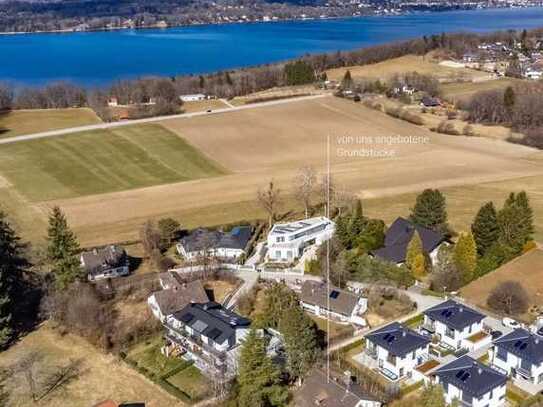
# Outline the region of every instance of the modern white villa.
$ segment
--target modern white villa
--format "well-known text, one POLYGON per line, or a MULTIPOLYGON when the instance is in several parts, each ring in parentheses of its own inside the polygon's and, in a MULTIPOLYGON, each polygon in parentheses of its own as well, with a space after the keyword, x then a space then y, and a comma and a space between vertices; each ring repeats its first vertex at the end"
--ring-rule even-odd
POLYGON ((424 316, 424 322, 420 329, 422 333, 432 336, 436 336, 439 340, 441 345, 454 350, 464 349, 472 351, 491 344, 491 336, 487 334, 483 331, 483 321, 486 316, 475 310, 453 300, 448 300, 429 309, 423 312, 424 316))
POLYGON ((350 323, 358 325, 365 326, 367 322, 360 316, 367 311, 367 299, 359 295, 349 291, 343 290, 333 286, 328 286, 326 283, 312 280, 305 280, 302 286, 300 297, 300 303, 305 310, 319 317, 332 320, 341 323, 350 323))
POLYGON ((512 378, 513 382, 524 390, 534 394, 543 391, 543 337, 523 329, 517 329, 512 332, 494 341, 493 346, 489 352, 489 360, 493 366, 507 374, 512 378))
POLYGON ((366 335, 366 347, 364 352, 370 359, 367 367, 376 369, 384 376, 392 381, 400 380, 412 377, 414 369, 423 363, 428 359, 430 339, 408 328, 397 322, 395 322, 366 335))
POLYGON ((335 229, 335 223, 325 217, 316 217, 288 223, 278 223, 273 226, 267 237, 268 259, 274 262, 291 262, 300 257, 308 247, 321 244, 332 237, 335 229))
POLYGON ((433 373, 434 381, 442 385, 444 390, 446 403, 451 404, 456 400, 459 401, 461 406, 470 407, 500 407, 505 405, 506 388, 507 376, 497 371, 466 355, 447 364, 437 370, 433 373))

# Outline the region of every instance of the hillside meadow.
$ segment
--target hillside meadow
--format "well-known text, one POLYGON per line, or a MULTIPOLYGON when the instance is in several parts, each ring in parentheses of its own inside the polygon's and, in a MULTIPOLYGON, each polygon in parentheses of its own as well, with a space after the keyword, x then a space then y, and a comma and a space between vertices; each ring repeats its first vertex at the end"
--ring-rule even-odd
MULTIPOLYGON (((0 188, 8 192, 8 208, 14 208, 15 223, 29 227, 33 217, 40 217, 44 223, 46 214, 53 205, 61 205, 84 246, 136 239, 142 222, 164 216, 177 217, 184 226, 217 225, 247 219, 263 218, 264 214, 255 201, 256 192, 272 179, 283 192, 285 211, 299 206, 292 197, 295 175, 301 166, 312 165, 322 174, 326 165, 326 139, 331 138, 331 166, 334 180, 339 188, 364 198, 368 214, 390 221, 408 212, 418 192, 427 187, 439 188, 445 191, 449 201, 451 222, 456 229, 465 228, 482 202, 491 199, 501 201, 510 190, 529 189, 538 215, 543 201, 538 194, 542 189, 543 160, 541 152, 521 146, 483 138, 441 135, 343 99, 324 97, 213 115, 167 120, 151 125, 133 126, 5 145, 0 148, 0 176, 4 181, 0 188), (399 135, 426 141, 385 145, 377 137, 395 137, 399 135), (393 156, 381 157, 359 156, 361 150, 394 151, 393 156), (366 141, 361 145, 355 138, 363 136, 366 141)), ((43 237, 37 226, 33 225, 27 236, 43 237)))

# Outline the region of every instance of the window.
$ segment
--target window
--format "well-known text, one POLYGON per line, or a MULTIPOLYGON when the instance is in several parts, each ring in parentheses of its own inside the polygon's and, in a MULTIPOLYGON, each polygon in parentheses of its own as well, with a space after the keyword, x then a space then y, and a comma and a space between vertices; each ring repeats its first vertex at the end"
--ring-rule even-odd
POLYGON ((393 365, 396 365, 396 356, 393 355, 389 353, 387 357, 387 362, 393 365))
POLYGON ((499 348, 498 346, 496 354, 496 358, 502 361, 507 361, 508 353, 504 348, 499 348))
POLYGON ((413 351, 412 354, 412 359, 415 360, 416 358, 416 351, 413 351))
POLYGON ((452 339, 454 339, 455 332, 454 329, 452 329, 448 327, 446 327, 445 334, 448 337, 452 339))
POLYGON ((285 238, 283 237, 277 237, 276 240, 277 243, 280 243, 285 241, 285 238))

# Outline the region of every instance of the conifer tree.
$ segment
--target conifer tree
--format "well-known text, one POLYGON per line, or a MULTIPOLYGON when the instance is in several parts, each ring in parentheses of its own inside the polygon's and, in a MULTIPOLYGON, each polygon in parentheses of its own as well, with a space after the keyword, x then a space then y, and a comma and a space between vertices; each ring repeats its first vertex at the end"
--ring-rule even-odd
POLYGON ((355 241, 358 236, 363 232, 365 225, 365 219, 363 214, 362 203, 360 199, 356 201, 355 207, 350 219, 349 228, 349 233, 351 242, 355 241))
POLYGON ((352 88, 353 87, 353 83, 352 76, 350 70, 347 70, 345 73, 341 83, 341 88, 345 90, 348 90, 352 88))
POLYGON ((427 269, 426 258, 423 253, 418 253, 420 254, 416 255, 412 263, 411 268, 412 273, 414 277, 418 280, 422 280, 423 278, 427 273, 427 269))
POLYGON ((497 213, 495 208, 493 202, 488 202, 481 207, 478 212, 471 227, 471 230, 476 243, 478 255, 480 256, 484 256, 491 246, 497 242, 499 235, 499 231, 497 219, 497 213))
POLYGON ((79 277, 81 273, 80 263, 77 256, 79 249, 79 244, 75 235, 69 227, 65 216, 59 207, 54 207, 51 212, 49 217, 48 238, 48 247, 47 251, 48 259, 51 265, 57 287, 62 289, 65 288, 79 277))
POLYGON ((414 223, 418 225, 444 233, 448 233, 446 202, 444 195, 437 189, 427 189, 417 196, 415 205, 410 216, 410 220, 414 223))
POLYGON ((461 233, 455 247, 453 256, 455 265, 457 269, 462 275, 464 283, 472 281, 475 276, 475 271, 477 264, 477 252, 476 243, 471 233, 461 233))
POLYGON ((15 292, 17 282, 21 277, 22 271, 26 264, 22 252, 22 246, 19 238, 9 224, 3 212, 0 212, 0 348, 3 348, 11 338, 13 333, 12 322, 12 317, 13 299, 15 292))
POLYGON ((533 220, 533 213, 529 203, 527 194, 523 191, 518 194, 511 193, 507 199, 504 206, 499 212, 497 217, 499 229, 499 243, 509 248, 516 254, 521 253, 523 247, 532 237, 534 231, 533 220))
POLYGON ((238 397, 238 407, 245 407, 268 406, 285 406, 288 398, 288 392, 286 388, 281 385, 280 375, 280 371, 266 353, 266 342, 256 329, 252 329, 247 336, 241 350, 240 361, 238 375, 239 390, 238 397))
POLYGON ((316 361, 318 349, 316 332, 314 322, 305 314, 301 308, 297 305, 284 311, 279 324, 279 330, 282 334, 284 338, 287 357, 287 368, 290 374, 294 378, 299 378, 304 376, 310 369, 316 361))
POLYGON ((283 284, 275 283, 265 291, 265 297, 264 302, 260 316, 261 320, 260 322, 266 327, 277 328, 282 315, 285 310, 298 306, 298 298, 294 291, 293 291, 283 284))

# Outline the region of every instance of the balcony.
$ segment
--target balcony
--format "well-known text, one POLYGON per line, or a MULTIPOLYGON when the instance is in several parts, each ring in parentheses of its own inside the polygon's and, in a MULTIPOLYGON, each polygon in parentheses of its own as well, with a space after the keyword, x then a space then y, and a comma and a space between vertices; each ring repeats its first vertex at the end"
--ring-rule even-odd
POLYGON ((365 350, 365 354, 369 356, 371 358, 377 360, 377 350, 374 348, 366 348, 365 350))
POLYGON ((218 360, 222 362, 226 361, 226 352, 219 351, 212 346, 203 342, 200 338, 187 332, 186 331, 174 328, 172 326, 165 324, 166 328, 170 331, 167 335, 170 340, 183 346, 189 346, 199 348, 206 351, 212 355, 218 360))
POLYGON ((434 334, 435 332, 435 324, 429 323, 424 323, 420 326, 420 330, 422 330, 426 331, 431 334, 434 334))

